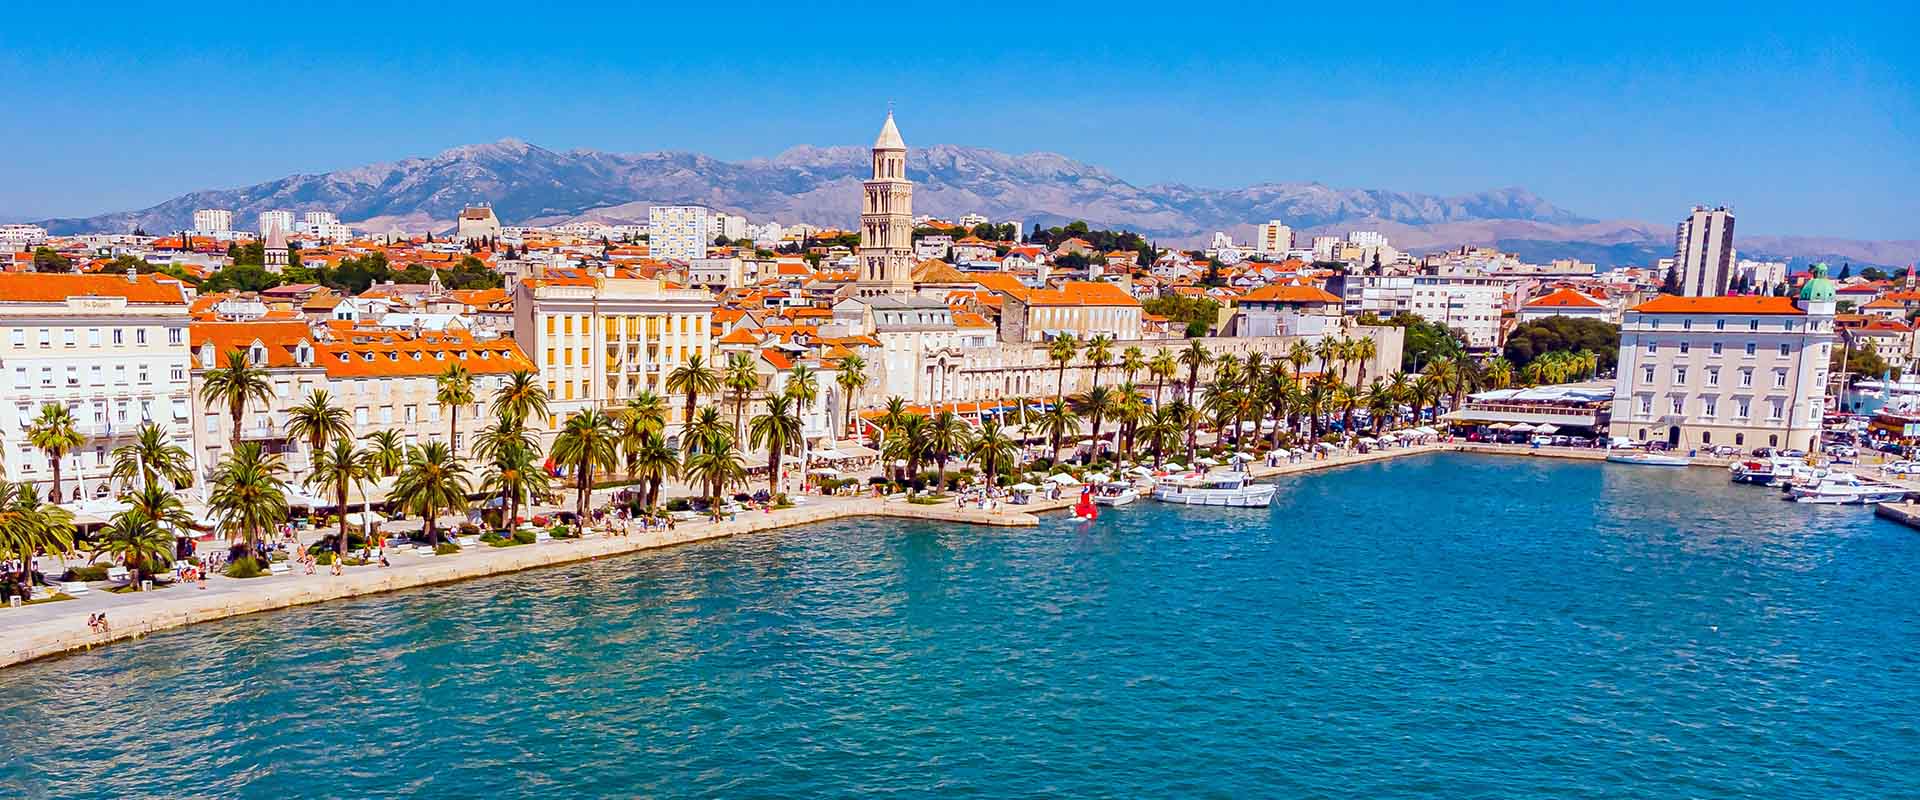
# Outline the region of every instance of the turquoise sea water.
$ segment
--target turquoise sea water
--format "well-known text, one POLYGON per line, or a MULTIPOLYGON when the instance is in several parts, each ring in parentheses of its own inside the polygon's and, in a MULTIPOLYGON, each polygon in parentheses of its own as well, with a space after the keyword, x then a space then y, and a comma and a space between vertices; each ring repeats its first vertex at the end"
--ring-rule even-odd
POLYGON ((1054 514, 1038 529, 996 530, 878 520, 841 523, 215 623, 0 672, 0 797, 1046 797, 1885 798, 1920 794, 1920 535, 1857 510, 1795 506, 1710 472, 1443 454, 1284 480, 1271 511, 1190 510, 1143 502, 1085 525, 1054 514))

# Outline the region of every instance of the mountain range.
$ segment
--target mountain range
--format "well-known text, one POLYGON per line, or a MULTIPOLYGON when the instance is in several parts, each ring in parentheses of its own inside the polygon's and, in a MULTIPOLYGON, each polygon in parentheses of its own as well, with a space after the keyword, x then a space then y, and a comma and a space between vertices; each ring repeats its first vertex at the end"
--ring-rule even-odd
MULTIPOLYGON (((451 148, 439 154, 318 174, 301 174, 240 188, 196 191, 135 211, 41 221, 53 233, 186 229, 196 208, 231 208, 237 225, 248 228, 259 211, 332 210, 345 222, 374 232, 448 230, 461 207, 489 202, 505 224, 556 224, 570 221, 643 222, 651 204, 699 204, 761 220, 850 227, 859 213, 860 183, 869 165, 866 147, 797 145, 773 158, 731 162, 687 152, 612 153, 585 149, 554 151, 511 138, 496 142, 451 148)), ((916 212, 951 218, 971 212, 1047 226, 1081 219, 1096 227, 1133 229, 1169 245, 1195 246, 1220 229, 1248 242, 1260 221, 1283 219, 1302 236, 1382 230, 1398 248, 1418 253, 1466 244, 1498 246, 1537 261, 1573 256, 1605 266, 1649 263, 1672 252, 1672 226, 1586 218, 1517 187, 1453 196, 1370 189, 1341 189, 1310 182, 1263 183, 1229 190, 1174 184, 1135 185, 1106 170, 1054 153, 1011 154, 961 145, 934 145, 909 151, 916 212)), ((1741 237, 1737 242, 1742 256, 1897 265, 1920 259, 1920 241, 1877 242, 1814 237, 1741 237)))

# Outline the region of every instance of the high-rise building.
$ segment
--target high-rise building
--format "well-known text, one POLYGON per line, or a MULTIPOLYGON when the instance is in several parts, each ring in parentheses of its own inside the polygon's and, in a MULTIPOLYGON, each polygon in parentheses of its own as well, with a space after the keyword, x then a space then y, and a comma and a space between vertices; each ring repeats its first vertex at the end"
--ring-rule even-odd
POLYGON ((1680 280, 1680 294, 1684 296, 1719 296, 1727 293, 1732 276, 1735 253, 1733 245, 1735 215, 1725 206, 1710 208, 1696 205, 1689 215, 1676 226, 1675 266, 1680 280))
POLYGON ((272 230, 278 230, 285 234, 290 234, 296 232, 294 212, 283 210, 262 211, 258 216, 258 231, 262 239, 267 237, 272 230))
POLYGON ((705 257, 708 245, 713 241, 709 210, 701 206, 654 206, 649 209, 649 239, 650 253, 653 258, 686 261, 705 257))
POLYGON ((1293 229, 1279 220, 1273 220, 1258 226, 1258 234, 1255 245, 1256 250, 1261 253, 1282 254, 1291 249, 1293 242, 1293 229))
POLYGON ((915 264, 911 240, 913 184, 906 178, 906 147, 890 111, 871 151, 872 178, 864 182, 859 256, 862 269, 856 283, 858 295, 865 297, 889 294, 904 294, 913 292, 911 272, 915 264))
POLYGON ((210 234, 233 231, 233 215, 230 210, 216 209, 198 209, 193 212, 193 231, 210 234))

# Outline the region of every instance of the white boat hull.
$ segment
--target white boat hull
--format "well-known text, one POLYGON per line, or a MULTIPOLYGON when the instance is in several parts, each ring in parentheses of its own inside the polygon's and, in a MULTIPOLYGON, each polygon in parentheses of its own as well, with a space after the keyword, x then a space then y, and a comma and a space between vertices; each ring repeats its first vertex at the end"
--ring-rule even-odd
POLYGON ((1683 467, 1691 465, 1690 459, 1679 456, 1667 456, 1647 454, 1635 455, 1610 455, 1605 458, 1608 462, 1643 466, 1683 467))
POLYGON ((1254 508, 1270 506, 1278 488, 1271 484, 1251 484, 1245 487, 1236 489, 1218 489, 1199 487, 1162 486, 1155 489, 1153 496, 1156 501, 1187 505, 1254 508))
POLYGON ((1124 506, 1133 503, 1139 498, 1139 494, 1131 488, 1111 494, 1096 493, 1093 497, 1093 501, 1096 505, 1112 507, 1124 506))

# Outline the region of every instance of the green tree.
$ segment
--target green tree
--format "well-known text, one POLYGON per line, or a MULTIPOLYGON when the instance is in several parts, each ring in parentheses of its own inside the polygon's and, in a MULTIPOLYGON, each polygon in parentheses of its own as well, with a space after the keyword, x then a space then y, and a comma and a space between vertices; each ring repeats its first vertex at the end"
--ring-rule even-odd
POLYGON ((224 355, 224 366, 208 370, 204 375, 200 396, 205 403, 214 406, 223 406, 227 409, 231 422, 230 443, 237 451, 240 441, 244 413, 250 402, 270 403, 271 387, 265 370, 252 364, 246 350, 230 349, 224 355))
POLYGON ((927 450, 937 466, 938 484, 944 488, 946 484, 945 466, 949 458, 965 451, 970 435, 967 425, 952 410, 938 412, 930 421, 926 433, 927 450))
POLYGON ((41 553, 64 554, 71 552, 74 541, 74 527, 71 513, 55 504, 42 501, 29 482, 11 483, 0 482, 0 554, 16 561, 16 577, 11 583, 23 600, 32 598, 31 567, 35 556, 41 553))
POLYGON ((997 419, 989 417, 983 421, 979 432, 972 436, 966 447, 967 455, 980 465, 983 480, 990 486, 996 484, 996 477, 1017 458, 1019 444, 1008 436, 997 419))
POLYGON ((457 453, 460 441, 458 425, 459 409, 477 402, 473 391, 473 377, 462 363, 450 363, 436 379, 436 402, 448 410, 449 444, 457 453))
POLYGON ((440 538, 437 521, 442 513, 465 510, 470 489, 466 468, 446 443, 430 441, 409 451, 407 460, 396 477, 390 495, 390 500, 410 512, 419 514, 424 522, 424 532, 431 546, 438 547, 440 538))
POLYGON ((644 504, 649 508, 659 508, 661 486, 666 478, 679 476, 680 470, 680 459, 678 454, 669 446, 662 433, 654 432, 647 435, 635 458, 635 476, 645 483, 644 504))
POLYGON ((52 497, 55 504, 69 499, 63 490, 63 461, 66 455, 83 445, 87 439, 79 432, 77 423, 70 410, 65 406, 54 403, 42 404, 39 414, 27 427, 27 438, 30 444, 44 454, 51 465, 52 475, 52 497))
POLYGON ((503 513, 502 528, 511 531, 519 525, 519 511, 523 504, 547 493, 550 489, 549 476, 540 463, 536 447, 532 442, 524 440, 508 440, 484 456, 487 465, 482 477, 482 489, 499 494, 503 501, 503 513))
POLYGON ((334 440, 331 447, 314 450, 311 471, 306 480, 306 486, 320 491, 333 490, 339 526, 336 554, 342 557, 346 555, 348 540, 348 504, 350 487, 355 483, 367 477, 371 471, 370 460, 365 453, 356 449, 350 439, 343 435, 334 440))
POLYGON ((167 431, 154 423, 148 421, 138 428, 132 441, 115 448, 110 476, 128 486, 137 482, 141 485, 154 485, 163 480, 172 488, 184 488, 192 484, 191 454, 185 449, 173 443, 167 431))
POLYGON ((722 375, 706 364, 704 358, 697 353, 689 356, 686 362, 670 371, 666 379, 666 391, 685 394, 685 413, 682 420, 690 424, 694 419, 698 397, 703 394, 714 394, 721 390, 722 375))
POLYGON ((287 519, 289 507, 286 495, 285 467, 280 456, 264 452, 259 442, 242 442, 217 465, 210 485, 209 506, 222 520, 236 551, 263 539, 266 531, 287 519))
POLYGON ((289 436, 303 441, 309 453, 318 455, 330 441, 350 439, 353 433, 350 415, 345 409, 332 403, 329 391, 319 389, 311 391, 306 401, 287 412, 288 427, 287 432, 289 436))
POLYGON ((1515 327, 1509 334, 1503 350, 1504 357, 1511 366, 1522 370, 1536 359, 1550 353, 1571 353, 1589 351, 1598 357, 1598 371, 1611 372, 1614 368, 1620 341, 1620 330, 1618 326, 1599 319, 1570 317, 1557 315, 1527 321, 1515 327))
POLYGON ((850 437, 854 430, 854 421, 853 410, 855 397, 868 383, 869 379, 866 373, 867 365, 864 359, 857 354, 851 354, 840 360, 835 382, 844 391, 846 422, 845 431, 850 437))
POLYGON ((802 434, 802 422, 795 407, 796 401, 790 393, 769 394, 765 399, 766 412, 751 419, 749 425, 750 447, 767 447, 769 470, 769 494, 779 493, 778 480, 782 456, 787 448, 800 441, 802 434))
POLYGON ((555 462, 571 467, 574 472, 576 495, 577 530, 584 532, 584 521, 589 510, 589 498, 592 485, 592 474, 595 468, 609 472, 617 466, 617 434, 613 420, 595 409, 589 408, 569 418, 554 441, 551 454, 555 462))
POLYGON ((45 246, 34 249, 32 257, 33 271, 44 273, 69 273, 74 271, 74 266, 71 259, 45 246))

